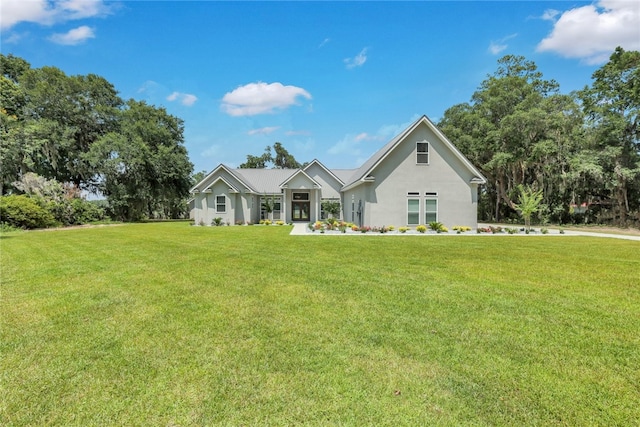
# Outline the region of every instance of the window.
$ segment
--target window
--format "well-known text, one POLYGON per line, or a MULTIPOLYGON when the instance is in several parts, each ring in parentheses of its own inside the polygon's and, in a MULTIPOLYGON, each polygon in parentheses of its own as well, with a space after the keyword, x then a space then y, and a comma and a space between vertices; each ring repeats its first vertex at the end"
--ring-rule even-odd
POLYGON ((216 205, 216 212, 218 213, 222 213, 226 212, 226 196, 222 195, 220 196, 216 196, 216 201, 215 199, 216 205))
POLYGON ((426 142, 418 142, 416 145, 416 163, 419 164, 428 164, 429 162, 429 144, 426 142))
POLYGON ((420 199, 411 199, 411 198, 407 200, 407 225, 415 225, 419 224, 420 216, 420 199))
POLYGON ((302 201, 305 200, 309 200, 309 193, 293 193, 293 200, 298 201, 298 200, 302 201))
POLYGON ((429 196, 425 198, 425 224, 432 222, 437 221, 437 198, 433 196, 429 196))

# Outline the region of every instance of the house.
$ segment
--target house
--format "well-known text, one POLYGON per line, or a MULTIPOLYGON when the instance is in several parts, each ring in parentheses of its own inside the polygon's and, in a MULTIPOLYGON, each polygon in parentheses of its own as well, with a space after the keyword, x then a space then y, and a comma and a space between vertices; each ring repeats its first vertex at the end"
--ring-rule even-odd
POLYGON ((326 218, 322 202, 331 201, 340 203, 342 220, 359 225, 381 226, 385 225, 412 226, 438 221, 449 227, 456 225, 477 226, 478 187, 487 181, 482 175, 426 116, 422 116, 384 146, 357 169, 330 169, 316 159, 301 169, 236 169, 220 164, 191 190, 193 198, 193 217, 197 225, 210 225, 215 217, 229 224, 254 223, 266 218, 288 222, 311 222, 326 218))

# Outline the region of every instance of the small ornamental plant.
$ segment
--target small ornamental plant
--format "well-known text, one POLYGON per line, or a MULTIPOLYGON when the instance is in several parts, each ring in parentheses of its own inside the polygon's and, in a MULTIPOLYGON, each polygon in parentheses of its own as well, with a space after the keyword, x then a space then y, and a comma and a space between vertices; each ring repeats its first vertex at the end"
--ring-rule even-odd
POLYGON ((321 221, 317 221, 313 224, 313 228, 316 230, 324 230, 324 226, 322 222, 321 221))
POLYGON ((405 233, 411 228, 404 226, 402 226, 398 228, 398 231, 401 233, 405 233))
POLYGON ((280 220, 278 220, 277 222, 276 220, 276 225, 280 225, 280 226, 284 225, 284 221, 280 220))
POLYGON ((427 231, 427 227, 424 225, 418 225, 415 230, 421 233, 425 233, 427 231))
POLYGON ((457 234, 460 234, 466 232, 471 231, 471 227, 465 226, 461 226, 457 225, 453 227, 452 230, 456 231, 457 234))
POLYGON ((359 231, 362 233, 366 233, 370 231, 371 231, 371 227, 367 226, 363 226, 359 228, 359 231))
POLYGON ((443 231, 442 230, 444 226, 441 222, 435 221, 433 221, 429 223, 429 227, 430 229, 439 233, 443 231))
POLYGON ((388 231, 393 231, 395 230, 395 226, 391 225, 387 227, 388 231))
POLYGON ((359 228, 357 225, 352 225, 351 227, 352 231, 357 232, 359 228))
POLYGON ((263 222, 264 225, 268 225, 267 226, 272 224, 272 221, 268 219, 265 219, 263 222))

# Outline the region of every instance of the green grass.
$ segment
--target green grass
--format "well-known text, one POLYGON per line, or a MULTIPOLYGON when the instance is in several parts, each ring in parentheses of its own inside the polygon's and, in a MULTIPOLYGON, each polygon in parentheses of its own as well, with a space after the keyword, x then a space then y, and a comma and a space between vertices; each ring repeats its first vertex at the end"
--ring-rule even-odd
POLYGON ((639 242, 583 237, 478 238, 474 236, 374 237, 289 236, 290 227, 191 227, 184 223, 161 223, 43 232, 1 234, 0 426, 68 426, 143 425, 166 426, 217 425, 603 425, 638 425, 640 402, 640 248, 639 242))

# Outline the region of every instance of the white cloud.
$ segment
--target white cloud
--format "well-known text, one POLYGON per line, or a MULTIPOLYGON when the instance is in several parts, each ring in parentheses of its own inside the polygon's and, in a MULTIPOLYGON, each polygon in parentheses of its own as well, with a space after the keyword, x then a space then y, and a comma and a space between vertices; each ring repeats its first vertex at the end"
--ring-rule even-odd
POLYGON ((50 36, 49 40, 57 44, 66 45, 77 45, 91 38, 95 38, 95 33, 93 29, 87 26, 81 26, 71 30, 66 33, 56 33, 50 36))
MULTIPOLYGON (((199 99, 195 95, 183 93, 175 91, 169 95, 166 99, 171 102, 175 101, 179 101, 183 105, 187 106, 191 106, 199 99)), ((140 91, 143 89, 139 90, 140 91)))
POLYGON ((318 47, 318 48, 322 48, 323 47, 332 40, 329 38, 325 38, 320 44, 318 47))
POLYGON ((560 11, 553 9, 547 9, 543 14, 541 18, 544 20, 554 20, 554 19, 557 15, 561 13, 560 11))
POLYGON ((276 126, 274 127, 265 127, 257 129, 253 129, 247 132, 248 135, 267 135, 272 133, 280 128, 280 127, 276 126))
POLYGON ((12 33, 6 37, 2 37, 2 43, 7 44, 13 44, 17 43, 24 37, 28 35, 28 33, 12 33))
MULTIPOLYGON (((554 24, 552 32, 538 44, 537 51, 543 52, 548 51, 555 52, 567 58, 579 58, 590 64, 598 64, 606 61, 616 47, 620 46, 627 50, 640 50, 640 5, 639 1, 611 0, 601 0, 595 5, 590 5, 579 7, 563 12, 554 24)), ((542 19, 552 19, 557 15, 546 11, 542 19)))
POLYGON ((302 97, 307 99, 311 99, 311 95, 305 89, 298 87, 289 85, 285 86, 278 82, 269 84, 261 82, 256 83, 250 83, 225 94, 222 99, 221 109, 228 114, 232 116, 248 116, 260 114, 273 113, 277 110, 281 110, 297 104, 298 97, 302 97))
POLYGON ((508 44, 506 42, 511 39, 516 37, 518 35, 516 34, 511 34, 499 40, 495 41, 491 41, 488 49, 491 54, 496 55, 508 48, 508 44))
POLYGON ((368 48, 363 48, 356 56, 352 58, 348 58, 344 59, 345 64, 348 69, 353 69, 353 68, 362 66, 366 61, 367 59, 367 52, 368 48))
POLYGON ((21 22, 28 22, 37 23, 43 25, 51 25, 68 21, 97 16, 102 16, 110 13, 111 7, 104 4, 103 0, 2 0, 2 18, 0 24, 1 30, 6 30, 21 22))
POLYGON ((360 147, 360 141, 356 140, 355 136, 352 134, 347 134, 343 139, 335 144, 326 151, 331 155, 343 154, 351 156, 356 156, 360 155, 362 151, 360 147))
POLYGON ((368 133, 364 132, 362 132, 354 137, 354 139, 357 143, 358 142, 369 139, 373 139, 375 137, 370 136, 368 133))
POLYGON ((142 84, 142 86, 136 91, 139 93, 155 92, 160 85, 157 82, 150 80, 146 81, 142 84))
POLYGON ((366 132, 362 132, 357 134, 348 134, 340 141, 327 150, 329 154, 346 154, 352 156, 358 156, 363 154, 362 147, 362 142, 374 140, 375 141, 384 140, 384 138, 381 134, 372 135, 366 132))
POLYGON ((362 132, 357 134, 347 134, 342 139, 327 150, 328 154, 335 155, 346 155, 355 159, 354 166, 359 166, 380 148, 380 142, 386 143, 403 131, 411 124, 418 119, 419 115, 413 115, 411 119, 405 123, 386 125, 381 126, 375 133, 362 132), (374 141, 369 143, 366 141, 374 141))

